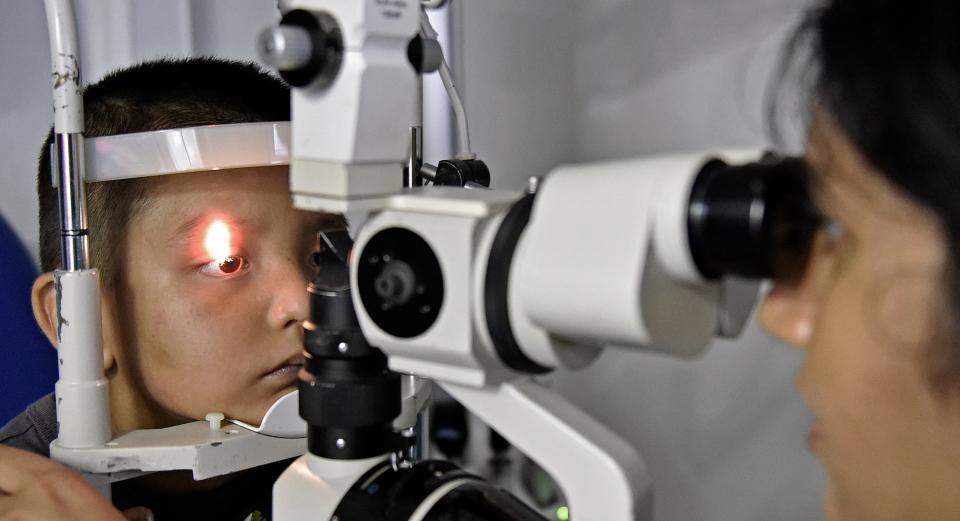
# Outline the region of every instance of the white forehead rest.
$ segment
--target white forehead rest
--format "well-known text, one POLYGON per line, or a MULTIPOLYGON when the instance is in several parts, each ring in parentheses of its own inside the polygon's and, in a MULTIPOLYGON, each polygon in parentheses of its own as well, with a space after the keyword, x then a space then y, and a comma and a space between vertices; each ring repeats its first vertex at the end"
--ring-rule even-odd
POLYGON ((89 138, 84 141, 85 167, 85 180, 93 182, 190 172, 289 164, 290 150, 290 121, 200 126, 89 138))

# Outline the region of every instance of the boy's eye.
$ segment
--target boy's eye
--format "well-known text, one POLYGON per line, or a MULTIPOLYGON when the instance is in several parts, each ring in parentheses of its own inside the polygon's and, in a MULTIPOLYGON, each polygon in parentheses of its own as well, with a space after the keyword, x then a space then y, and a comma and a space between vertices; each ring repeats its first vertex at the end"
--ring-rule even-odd
POLYGON ((205 275, 216 277, 230 277, 238 275, 244 271, 249 267, 249 263, 246 258, 237 255, 233 255, 219 259, 215 259, 201 266, 199 272, 205 275))

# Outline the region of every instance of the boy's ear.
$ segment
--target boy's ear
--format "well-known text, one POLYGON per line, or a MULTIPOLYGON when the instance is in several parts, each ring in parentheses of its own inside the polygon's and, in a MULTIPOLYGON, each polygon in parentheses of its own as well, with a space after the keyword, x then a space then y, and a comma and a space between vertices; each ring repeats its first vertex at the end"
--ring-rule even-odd
POLYGON ((47 338, 54 347, 58 347, 59 341, 57 334, 57 321, 56 292, 54 284, 54 276, 52 272, 45 272, 38 276, 34 282, 32 287, 31 296, 32 308, 36 322, 47 338))
MULTIPOLYGON (((53 272, 45 272, 38 276, 33 284, 31 294, 32 307, 35 319, 39 327, 53 346, 58 349, 59 341, 57 330, 58 320, 56 299, 57 297, 53 272)), ((110 348, 106 343, 103 347, 103 362, 105 370, 110 369, 114 362, 114 357, 110 348)))

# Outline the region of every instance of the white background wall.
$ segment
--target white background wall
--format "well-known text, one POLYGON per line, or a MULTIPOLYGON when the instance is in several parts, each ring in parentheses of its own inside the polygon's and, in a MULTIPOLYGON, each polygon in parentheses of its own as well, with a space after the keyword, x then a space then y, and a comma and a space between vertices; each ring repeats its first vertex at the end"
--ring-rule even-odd
MULTIPOLYGON (((456 0, 453 18, 454 67, 466 98, 475 150, 489 163, 497 188, 519 188, 528 175, 542 175, 559 163, 632 156, 671 150, 764 144, 762 97, 778 44, 803 5, 791 0, 456 0)), ((573 400, 626 437, 643 452, 655 477, 658 521, 808 521, 821 518, 819 505, 822 482, 819 468, 803 447, 808 418, 791 384, 800 355, 766 338, 752 325, 740 343, 719 342, 699 361, 682 361, 644 354, 609 352, 585 372, 555 376, 555 384, 573 400)), ((276 18, 272 0, 97 0, 79 0, 86 80, 95 78, 111 68, 150 56, 212 53, 238 58, 253 58, 252 34, 276 18)), ((34 158, 52 118, 49 106, 49 62, 42 1, 0 0, 0 144, 0 210, 35 252, 34 158)), ((583 239, 571 236, 571 247, 579 247, 583 239)), ((600 223, 598 233, 614 233, 600 223)))
POLYGON ((0 158, 0 213, 18 233, 35 257, 37 253, 37 228, 36 219, 37 205, 35 191, 36 161, 45 134, 52 123, 52 108, 49 80, 49 56, 42 2, 24 2, 16 0, 0 0, 0 67, 0 146, 2 150, 0 158))

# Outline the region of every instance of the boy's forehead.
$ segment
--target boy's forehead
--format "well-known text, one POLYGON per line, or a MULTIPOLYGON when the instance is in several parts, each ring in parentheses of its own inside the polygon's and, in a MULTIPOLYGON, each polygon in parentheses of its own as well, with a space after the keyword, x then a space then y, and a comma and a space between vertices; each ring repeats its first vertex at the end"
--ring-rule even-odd
POLYGON ((214 220, 221 219, 233 226, 249 229, 266 226, 277 221, 298 223, 302 226, 331 227, 343 221, 336 215, 301 211, 293 208, 288 186, 286 165, 242 169, 198 172, 164 176, 148 180, 144 189, 144 208, 142 218, 147 224, 158 227, 153 231, 168 236, 169 241, 181 237, 195 236, 214 220))

